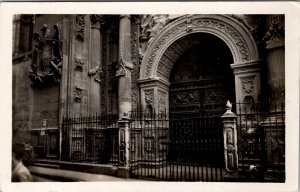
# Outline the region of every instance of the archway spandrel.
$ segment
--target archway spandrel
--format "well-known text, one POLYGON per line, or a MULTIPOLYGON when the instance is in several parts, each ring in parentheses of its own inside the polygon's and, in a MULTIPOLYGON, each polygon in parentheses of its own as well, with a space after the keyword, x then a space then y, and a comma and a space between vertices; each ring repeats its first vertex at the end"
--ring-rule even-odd
MULTIPOLYGON (((166 54, 169 55, 168 49, 173 43, 189 34, 196 33, 209 33, 218 37, 226 43, 231 51, 234 58, 234 63, 244 63, 249 61, 258 59, 258 54, 255 42, 249 31, 240 23, 236 20, 226 15, 196 15, 188 17, 184 16, 166 26, 154 39, 149 46, 144 56, 141 67, 140 76, 141 79, 145 78, 161 76, 161 70, 158 74, 158 70, 163 67, 159 67, 161 58, 166 54), (192 20, 191 22, 187 22, 188 20, 192 20)), ((179 57, 186 45, 184 42, 176 51, 179 51, 179 57)))

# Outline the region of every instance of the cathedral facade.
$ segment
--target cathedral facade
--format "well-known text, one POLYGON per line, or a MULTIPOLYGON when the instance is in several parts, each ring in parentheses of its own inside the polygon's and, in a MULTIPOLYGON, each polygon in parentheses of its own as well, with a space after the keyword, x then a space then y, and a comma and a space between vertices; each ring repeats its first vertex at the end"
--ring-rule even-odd
POLYGON ((241 179, 258 179, 274 178, 284 182, 285 174, 285 133, 284 112, 285 90, 285 64, 284 15, 94 15, 14 15, 13 28, 13 142, 23 142, 32 145, 36 160, 64 162, 99 164, 107 164, 120 167, 120 175, 153 176, 160 180, 191 180, 218 181, 237 176, 233 172, 241 179), (178 174, 178 167, 185 170, 183 176, 178 174))

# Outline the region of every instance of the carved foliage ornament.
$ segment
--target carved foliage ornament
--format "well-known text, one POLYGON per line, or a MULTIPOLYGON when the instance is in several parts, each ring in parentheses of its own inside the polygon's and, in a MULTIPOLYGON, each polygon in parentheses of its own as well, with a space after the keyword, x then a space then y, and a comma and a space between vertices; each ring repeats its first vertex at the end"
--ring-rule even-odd
POLYGON ((242 86, 242 90, 244 95, 252 95, 254 91, 254 80, 255 76, 249 76, 247 77, 241 77, 242 86))
POLYGON ((76 22, 75 26, 76 24, 75 29, 75 35, 77 38, 78 39, 82 40, 82 41, 84 40, 85 24, 85 15, 76 15, 75 22, 76 22))
POLYGON ((53 30, 49 29, 47 25, 44 25, 41 30, 41 34, 37 32, 33 34, 33 39, 35 43, 33 54, 33 59, 31 67, 31 71, 29 72, 29 76, 33 84, 31 85, 38 87, 49 85, 56 84, 60 82, 61 74, 62 59, 61 52, 61 45, 60 34, 58 25, 53 25, 53 30))
POLYGON ((102 23, 103 22, 102 17, 101 15, 93 14, 94 15, 90 15, 91 25, 93 27, 100 28, 100 26, 102 23))
POLYGON ((122 55, 121 53, 120 55, 117 68, 116 75, 117 76, 122 76, 126 75, 126 69, 132 70, 133 68, 133 64, 131 62, 125 61, 125 60, 122 55))
POLYGON ((202 31, 202 29, 214 29, 217 31, 221 31, 227 35, 234 43, 238 50, 241 57, 241 61, 244 62, 249 60, 250 58, 249 47, 248 47, 246 42, 240 33, 230 25, 225 22, 221 20, 210 18, 211 19, 205 18, 186 18, 185 22, 181 23, 167 31, 154 46, 149 57, 145 70, 145 78, 149 77, 151 74, 151 70, 153 66, 154 61, 158 58, 158 53, 165 44, 173 37, 180 33, 184 32, 184 31, 193 29, 194 31, 197 30, 202 31))
POLYGON ((101 83, 103 78, 104 78, 103 75, 104 74, 100 66, 98 64, 97 66, 89 70, 88 74, 90 77, 94 77, 94 80, 99 83, 101 83))

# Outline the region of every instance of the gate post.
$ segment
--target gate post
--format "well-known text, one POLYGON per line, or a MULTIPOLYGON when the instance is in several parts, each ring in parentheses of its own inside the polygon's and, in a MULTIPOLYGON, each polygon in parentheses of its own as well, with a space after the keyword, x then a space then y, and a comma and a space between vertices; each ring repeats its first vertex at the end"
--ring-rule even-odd
POLYGON ((232 107, 232 105, 228 100, 226 106, 226 111, 221 118, 223 119, 223 125, 224 145, 225 169, 226 171, 225 179, 237 179, 238 177, 238 157, 237 138, 237 134, 236 121, 237 117, 236 114, 231 111, 232 107))
POLYGON ((130 155, 129 146, 130 142, 129 123, 129 119, 125 117, 123 117, 121 121, 120 119, 118 122, 119 132, 119 162, 121 166, 118 169, 117 175, 120 177, 125 178, 129 178, 130 159, 130 155))

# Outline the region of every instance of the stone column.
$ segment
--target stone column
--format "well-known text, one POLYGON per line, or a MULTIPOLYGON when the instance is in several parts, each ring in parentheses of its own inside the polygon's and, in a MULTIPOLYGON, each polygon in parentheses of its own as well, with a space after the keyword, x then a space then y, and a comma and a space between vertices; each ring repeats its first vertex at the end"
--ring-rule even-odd
POLYGON ((237 139, 237 135, 236 120, 237 116, 230 110, 232 110, 232 106, 230 102, 228 101, 226 105, 226 109, 227 111, 222 115, 223 122, 224 128, 223 126, 224 142, 224 147, 225 167, 226 173, 225 177, 229 179, 232 179, 238 177, 237 170, 238 172, 238 156, 237 139))
POLYGON ((90 50, 91 54, 90 65, 88 74, 90 77, 89 98, 89 112, 90 114, 101 113, 100 104, 101 103, 100 99, 101 99, 100 95, 101 91, 100 92, 101 87, 100 86, 102 69, 101 60, 102 62, 101 53, 101 43, 102 45, 100 28, 101 16, 99 15, 90 15, 91 25, 91 43, 90 50))
POLYGON ((118 101, 119 119, 121 119, 125 116, 130 112, 132 107, 131 104, 131 70, 133 69, 133 65, 131 61, 131 56, 130 33, 131 27, 130 16, 128 15, 122 15, 120 16, 119 33, 119 58, 118 69, 115 76, 119 77, 118 88, 118 101))
POLYGON ((267 82, 268 90, 267 94, 270 101, 270 111, 275 111, 275 104, 279 104, 284 103, 285 99, 285 56, 284 23, 284 15, 269 15, 267 19, 268 30, 265 37, 267 54, 266 55, 267 82))
POLYGON ((22 16, 18 15, 14 15, 13 24, 13 56, 18 56, 19 52, 19 48, 20 32, 20 24, 21 26, 20 17, 22 16))

